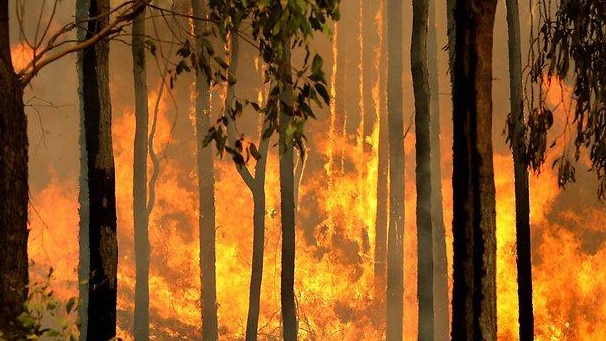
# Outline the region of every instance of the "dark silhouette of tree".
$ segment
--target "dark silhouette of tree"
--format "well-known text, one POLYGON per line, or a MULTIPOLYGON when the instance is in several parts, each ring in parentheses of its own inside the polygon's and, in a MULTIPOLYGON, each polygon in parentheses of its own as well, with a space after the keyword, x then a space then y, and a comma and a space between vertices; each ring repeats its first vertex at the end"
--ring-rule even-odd
POLYGON ((496 238, 495 193, 492 142, 492 58, 494 20, 497 0, 479 2, 471 0, 457 0, 454 14, 456 40, 454 60, 452 70, 454 78, 453 89, 453 127, 454 131, 453 162, 453 244, 454 256, 453 260, 454 276, 452 341, 496 340, 496 238))
MULTIPOLYGON (((297 323, 294 290, 295 258, 295 219, 294 166, 294 148, 288 136, 287 131, 293 118, 292 105, 294 99, 291 87, 287 87, 282 93, 277 104, 279 115, 279 124, 278 133, 281 149, 279 166, 280 182, 280 199, 282 234, 282 244, 281 261, 282 265, 281 276, 281 301, 283 325, 283 334, 284 340, 289 341, 297 340, 298 327, 297 323)), ((292 84, 290 53, 291 36, 286 35, 273 47, 282 50, 278 57, 278 65, 277 76, 282 84, 292 84)))
POLYGON ((519 9, 518 0, 506 0, 508 32, 509 40, 508 44, 509 54, 510 100, 511 111, 508 117, 509 140, 513 155, 514 167, 514 185, 516 208, 516 244, 517 258, 516 256, 519 311, 518 321, 520 341, 530 341, 534 339, 534 324, 532 294, 532 277, 529 188, 528 170, 526 164, 526 151, 523 94, 522 83, 522 68, 521 59, 519 9))
POLYGON ((546 102, 546 92, 543 86, 558 86, 559 82, 571 82, 573 86, 573 103, 574 119, 566 119, 577 128, 572 141, 569 141, 570 134, 564 134, 565 138, 563 152, 554 162, 553 166, 558 168, 558 182, 561 187, 575 180, 575 166, 573 160, 578 161, 583 150, 587 150, 591 165, 591 170, 595 172, 599 181, 598 196, 602 199, 606 198, 606 129, 606 110, 604 110, 606 99, 603 90, 606 77, 606 3, 599 0, 564 1, 556 0, 542 0, 539 7, 539 26, 531 53, 532 65, 530 78, 536 90, 531 93, 530 107, 527 124, 527 162, 532 169, 539 170, 545 160, 545 153, 547 140, 546 133, 553 123, 553 107, 546 102), (570 142, 574 144, 574 148, 567 148, 570 142))
POLYGON ((149 279, 150 249, 148 225, 151 206, 148 210, 148 200, 147 193, 148 189, 147 176, 148 137, 149 117, 146 57, 146 49, 145 45, 146 35, 145 22, 146 14, 145 9, 134 18, 132 28, 132 46, 133 72, 135 99, 135 130, 133 176, 133 206, 134 228, 135 262, 136 271, 135 278, 134 332, 135 340, 149 340, 149 279))
MULTIPOLYGON (((274 133, 278 134, 280 181, 282 242, 281 299, 283 338, 288 341, 296 340, 298 328, 294 290, 295 256, 295 220, 296 206, 294 172, 294 145, 303 159, 305 150, 303 130, 305 122, 310 118, 315 118, 311 105, 330 102, 322 67, 323 61, 319 55, 311 56, 308 40, 312 32, 327 29, 327 20, 338 19, 337 1, 321 2, 306 0, 304 1, 283 3, 277 2, 238 3, 229 7, 230 11, 220 11, 218 19, 220 31, 247 17, 251 18, 252 37, 258 46, 260 55, 267 66, 266 80, 272 85, 266 106, 254 109, 265 113, 265 125, 262 135, 262 139, 269 139, 274 133), (293 66, 291 59, 291 50, 298 45, 306 52, 302 67, 298 72, 293 66)), ((245 165, 241 152, 227 146, 224 126, 228 124, 230 117, 221 117, 217 122, 217 126, 210 128, 204 142, 207 144, 214 141, 220 153, 227 151, 239 165, 245 165)), ((238 103, 232 113, 240 112, 244 104, 238 103)), ((229 77, 224 75, 225 80, 229 82, 229 77)), ((238 117, 233 113, 231 119, 238 117)))
POLYGON ((436 5, 434 0, 429 0, 429 20, 427 44, 429 79, 429 87, 432 93, 430 101, 430 123, 431 167, 431 190, 432 202, 431 206, 434 267, 433 293, 434 297, 434 340, 447 340, 449 331, 449 308, 448 285, 448 267, 446 251, 446 241, 443 208, 441 161, 440 132, 439 86, 438 81, 438 50, 436 32, 436 5))
MULTIPOLYGON (((200 237, 200 263, 201 299, 202 339, 206 341, 213 341, 218 339, 218 325, 216 291, 216 249, 215 192, 215 180, 213 154, 210 148, 204 148, 203 137, 211 126, 210 113, 210 91, 209 87, 210 81, 207 74, 199 70, 196 74, 196 112, 195 125, 197 137, 197 150, 196 148, 199 200, 199 212, 198 217, 200 237)), ((200 54, 204 47, 205 32, 208 28, 207 22, 197 18, 194 22, 194 33, 196 37, 196 49, 200 54)), ((193 15, 198 18, 208 18, 210 13, 209 4, 205 1, 192 0, 193 15)))
POLYGON ((13 68, 10 45, 9 24, 9 0, 0 0, 0 145, 2 149, 0 153, 0 331, 4 338, 11 339, 24 339, 22 327, 17 318, 24 310, 23 306, 28 294, 28 263, 27 242, 29 232, 27 226, 28 192, 28 154, 27 119, 24 111, 23 92, 21 81, 13 68))
MULTIPOLYGON (((115 170, 113 157, 111 131, 111 104, 109 92, 109 39, 103 37, 97 43, 82 50, 79 54, 79 66, 83 122, 84 143, 81 147, 82 157, 87 160, 86 171, 81 174, 86 177, 88 200, 88 212, 81 212, 87 214, 86 221, 88 226, 84 226, 88 235, 89 269, 87 278, 88 294, 87 316, 89 322, 87 326, 87 340, 108 340, 116 336, 117 272, 118 255, 115 187, 115 170)), ((101 15, 108 12, 110 8, 109 0, 94 0, 88 3, 88 18, 95 18, 88 21, 85 28, 85 38, 89 39, 107 25, 109 17, 101 15)), ((85 6, 80 1, 76 6, 85 6)))
POLYGON ((418 254, 417 261, 418 266, 417 291, 419 315, 418 324, 418 340, 434 340, 434 309, 433 280, 434 262, 433 257, 432 190, 431 157, 430 120, 431 93, 429 85, 427 39, 429 14, 429 4, 427 0, 413 0, 413 21, 410 54, 411 52, 411 68, 413 83, 415 110, 416 153, 416 190, 417 194, 416 213, 417 235, 418 254))
MULTIPOLYGON (((0 238, 0 331, 10 339, 20 339, 24 337, 22 327, 16 319, 24 310, 25 301, 28 295, 28 265, 27 242, 28 235, 27 218, 28 192, 28 153, 27 120, 24 112, 23 89, 46 66, 67 55, 92 46, 100 40, 116 34, 131 20, 132 16, 147 0, 134 0, 125 2, 115 8, 115 17, 108 21, 107 11, 95 20, 98 24, 105 22, 105 26, 99 25, 97 34, 82 37, 77 41, 59 39, 80 26, 75 22, 67 24, 51 34, 49 27, 32 43, 28 42, 28 47, 32 49, 34 57, 25 67, 18 71, 14 69, 11 59, 8 0, 0 0, 0 140, 3 150, 0 155, 0 238)), ((87 17, 88 11, 81 5, 76 19, 87 17)), ((88 260, 83 266, 88 277, 88 260)), ((89 237, 84 231, 81 236, 81 241, 89 237)), ((86 303, 87 296, 83 295, 82 302, 86 303)), ((83 211, 89 212, 87 206, 83 206, 83 211)), ((87 325, 83 321, 84 331, 87 325)), ((81 165, 87 164, 83 159, 81 165)))
MULTIPOLYGON (((261 287, 263 275, 263 269, 265 234, 265 214, 266 210, 265 195, 265 180, 269 140, 261 137, 258 148, 253 144, 243 147, 243 139, 238 139, 235 124, 227 124, 228 136, 231 147, 239 151, 243 157, 252 158, 256 160, 254 176, 246 164, 235 162, 236 169, 244 182, 251 192, 253 199, 253 239, 250 289, 249 294, 249 304, 246 329, 246 341, 257 341, 258 325, 260 310, 261 287)), ((235 76, 238 67, 239 55, 239 39, 236 28, 229 36, 229 47, 230 55, 229 74, 235 76)), ((234 105, 239 106, 234 102, 235 94, 234 86, 228 86, 225 102, 225 108, 229 109, 234 105)), ((231 117, 228 112, 225 117, 231 117)))
POLYGON ((403 65, 402 50, 403 46, 402 27, 402 2, 397 0, 387 0, 387 47, 388 51, 387 106, 387 114, 389 141, 389 191, 390 202, 389 206, 390 212, 387 249, 387 289, 386 301, 387 305, 386 336, 388 341, 403 340, 403 250, 405 201, 404 200, 404 133, 402 99, 402 81, 403 65))

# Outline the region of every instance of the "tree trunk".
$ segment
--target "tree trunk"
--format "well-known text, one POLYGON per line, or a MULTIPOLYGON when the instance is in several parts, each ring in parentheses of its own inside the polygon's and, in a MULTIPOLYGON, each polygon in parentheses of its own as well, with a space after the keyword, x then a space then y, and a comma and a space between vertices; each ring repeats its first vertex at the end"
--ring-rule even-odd
MULTIPOLYGON (((256 186, 252 188, 254 209, 253 214, 253 248, 251 277, 249 299, 249 307, 247 319, 246 336, 247 341, 257 341, 258 324, 260 309, 260 300, 263 269, 263 264, 265 233, 265 183, 264 185, 265 173, 257 172, 255 179, 256 186)), ((263 159, 267 157, 267 147, 265 147, 265 153, 261 154, 263 159)))
POLYGON ((298 327, 294 291, 295 267, 295 218, 294 165, 294 152, 293 141, 287 137, 287 130, 292 121, 294 100, 292 87, 290 37, 283 33, 280 41, 275 41, 283 47, 274 46, 279 55, 277 62, 278 63, 277 76, 284 87, 280 93, 279 110, 279 128, 278 126, 280 153, 279 159, 281 220, 282 234, 281 259, 281 305, 283 325, 283 337, 285 341, 293 341, 297 340, 298 327))
MULTIPOLYGON (((216 292, 216 258, 215 215, 215 191, 214 162, 211 148, 204 148, 202 144, 204 135, 210 126, 210 92, 207 79, 203 72, 198 72, 196 80, 196 127, 198 182, 200 211, 199 212, 201 287, 202 326, 201 331, 203 341, 213 341, 218 339, 218 326, 216 292)), ((202 38, 208 24, 201 20, 194 20, 194 32, 196 36, 196 47, 198 52, 203 50, 202 38)), ((203 18, 208 18, 207 2, 192 0, 193 13, 194 17, 203 18)))
MULTIPOLYGON (((386 278, 387 234, 389 207, 389 190, 388 186, 389 166, 389 147, 387 118, 383 116, 378 117, 379 127, 378 148, 377 193, 377 210, 375 224, 375 259, 374 266, 375 282, 377 297, 381 297, 381 301, 385 292, 386 278)), ((379 67, 378 71, 379 77, 379 88, 381 94, 386 90, 384 80, 387 74, 385 66, 385 58, 379 59, 379 67)), ((380 113, 385 113, 385 103, 381 95, 380 106, 380 113)), ((384 51, 383 34, 380 34, 381 50, 384 51)), ((379 6, 383 9, 383 0, 379 6)))
POLYGON ((390 215, 388 233, 387 260, 387 318, 386 331, 387 341, 403 341, 403 249, 405 204, 404 199, 404 176, 405 172, 402 94, 402 83, 403 65, 402 50, 403 46, 402 25, 402 2, 398 0, 387 0, 388 52, 388 75, 387 84, 389 151, 389 167, 390 215))
POLYGON ((419 313, 418 326, 418 340, 433 340, 434 317, 433 286, 433 254, 432 201, 430 123, 430 105, 431 95, 429 87, 427 59, 427 38, 429 7, 428 0, 413 0, 413 22, 411 46, 411 68, 413 83, 415 107, 416 155, 416 180, 417 202, 416 211, 418 258, 418 276, 417 288, 419 313))
MULTIPOLYGON (((94 321, 88 324, 87 337, 88 341, 99 340, 107 341, 116 335, 117 265, 118 261, 115 186, 115 171, 112 147, 111 124, 111 105, 109 91, 109 39, 103 38, 95 45, 85 49, 79 54, 81 67, 82 106, 84 118, 85 150, 87 162, 87 177, 89 204, 88 228, 90 263, 88 282, 88 321, 94 321)), ((97 17, 101 14, 108 12, 110 7, 109 0, 92 0, 88 5, 88 16, 93 19, 88 22, 86 38, 89 38, 107 23, 108 17, 97 17)))
POLYGON ((134 317, 134 334, 135 340, 149 340, 149 278, 150 248, 148 232, 148 225, 149 215, 147 211, 147 171, 148 139, 148 94, 145 51, 145 9, 134 18, 132 28, 132 50, 135 99, 135 118, 136 122, 134 148, 133 189, 133 204, 136 273, 134 317))
POLYGON ((24 338, 22 327, 17 318, 23 311, 28 292, 28 262, 27 243, 29 231, 27 225, 28 195, 28 153, 27 120, 24 110, 22 85, 14 71, 10 52, 8 0, 0 0, 0 146, 1 150, 0 155, 0 331, 4 333, 3 337, 11 340, 24 338))
MULTIPOLYGON (((261 158, 256 162, 254 178, 246 166, 236 165, 236 169, 251 192, 253 197, 253 238, 251 276, 249 295, 249 307, 247 316, 246 335, 246 341, 257 341, 258 323, 260 312, 260 301, 263 272, 264 247, 265 237, 265 177, 269 139, 261 139, 258 149, 261 158)), ((236 76, 239 58, 239 39, 236 34, 230 33, 230 56, 229 73, 236 76)), ((230 86, 227 90, 225 105, 226 111, 233 105, 235 94, 234 86, 230 86)), ((229 143, 235 143, 237 137, 234 125, 231 121, 227 127, 229 143)))
POLYGON ((492 143, 492 58, 494 18, 497 0, 480 2, 469 0, 460 0, 455 4, 456 50, 454 61, 453 112, 454 129, 453 164, 453 214, 454 258, 453 321, 452 340, 496 340, 497 323, 496 318, 496 269, 495 196, 492 143))
MULTIPOLYGON (((89 291, 88 281, 90 270, 89 229, 90 213, 88 179, 88 158, 86 150, 86 132, 84 128, 85 123, 83 90, 84 86, 84 76, 82 59, 84 51, 80 51, 77 55, 78 90, 80 109, 80 124, 79 135, 80 157, 79 191, 78 195, 79 203, 79 262, 78 266, 79 286, 79 307, 78 311, 80 324, 79 329, 80 333, 79 338, 80 341, 86 341, 88 333, 88 304, 89 300, 88 289, 89 291)), ((78 0, 76 3, 76 14, 75 18, 77 22, 83 22, 87 19, 90 5, 90 0, 78 0)), ((80 25, 77 29, 77 38, 80 42, 86 39, 87 32, 87 28, 80 25)))
POLYGON ((528 172, 525 161, 524 120, 522 90, 522 76, 519 15, 518 0, 506 0, 509 46, 510 96, 511 115, 510 113, 511 136, 514 164, 516 215, 516 235, 519 311, 519 333, 521 341, 531 341, 534 337, 534 326, 532 294, 532 276, 531 253, 529 188, 528 172))
POLYGON ((429 0, 429 19, 427 48, 428 54, 429 86, 433 95, 430 100, 430 128, 431 162, 431 189, 432 193, 431 206, 432 211, 431 215, 433 231, 432 235, 433 239, 434 275, 433 285, 434 319, 434 340, 447 340, 449 332, 449 309, 448 286, 448 267, 446 251, 446 240, 443 213, 443 206, 441 164, 440 129, 439 87, 438 78, 438 50, 436 32, 436 9, 434 0, 429 0))

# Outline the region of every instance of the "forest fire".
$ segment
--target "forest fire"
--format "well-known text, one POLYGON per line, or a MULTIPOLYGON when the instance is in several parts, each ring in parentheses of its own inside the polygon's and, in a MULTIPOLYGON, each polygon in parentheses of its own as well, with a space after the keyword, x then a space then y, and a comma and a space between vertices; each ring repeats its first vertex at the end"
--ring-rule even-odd
MULTIPOLYGON (((364 13, 361 4, 343 9, 356 14, 347 24, 358 23, 354 31, 343 21, 334 26, 333 41, 325 47, 324 59, 330 68, 329 91, 334 101, 320 112, 318 122, 309 123, 308 158, 298 183, 295 290, 300 340, 383 340, 385 336, 385 299, 377 296, 375 270, 376 217, 378 204, 383 204, 376 191, 379 174, 379 133, 381 121, 386 119, 385 74, 381 64, 386 58, 383 44, 384 4, 381 0, 375 13, 364 13), (341 43, 354 39, 359 52, 344 51, 341 43), (370 64, 365 62, 362 49, 371 49, 376 57, 370 64), (375 29, 380 40, 367 41, 364 31, 375 29), (364 15, 373 15, 374 28, 363 27, 364 15), (372 68, 373 77, 366 77, 365 68, 372 68), (347 72, 347 83, 338 77, 347 72)), ((557 171, 546 165, 539 176, 531 177, 531 213, 535 330, 536 341, 606 340, 606 275, 602 270, 606 265, 606 214, 595 198, 594 179, 583 175, 565 191, 558 188, 557 171)), ((150 120, 158 120, 153 145, 159 161, 159 169, 149 166, 148 173, 159 171, 149 223, 151 262, 149 282, 151 339, 197 339, 200 332, 200 260, 198 219, 199 213, 194 128, 186 114, 188 88, 179 83, 170 95, 167 90, 159 96, 157 88, 149 94, 150 120)), ((253 232, 253 199, 229 157, 215 160, 217 306, 220 340, 244 340, 248 308, 253 232)), ((78 295, 78 191, 77 172, 69 169, 68 181, 60 164, 43 169, 30 169, 46 180, 31 190, 29 229, 30 281, 45 282, 49 267, 53 269, 50 281, 57 300, 64 302, 78 295)), ((135 270, 133 207, 133 139, 135 128, 134 109, 122 79, 113 80, 112 93, 115 97, 112 128, 115 161, 119 244, 118 291, 118 337, 133 341, 135 270)), ((494 155, 497 208, 497 296, 498 340, 518 340, 518 320, 515 217, 512 155, 506 151, 494 155)), ((265 251, 258 335, 261 340, 281 339, 280 296, 280 194, 277 146, 271 141, 266 174, 265 251)), ((417 249, 415 216, 416 194, 414 180, 415 134, 404 137, 406 160, 404 267, 404 339, 414 339, 418 332, 417 249)), ((449 272, 449 295, 452 295, 452 169, 442 170, 444 218, 449 272)), ((32 57, 24 45, 16 45, 11 49, 15 69, 23 68, 32 57)), ((570 97, 571 88, 549 91, 547 100, 556 107, 560 98, 570 97)), ((451 140, 442 140, 442 160, 452 161, 451 140)), ((451 112, 442 110, 442 122, 450 122, 451 112)), ((445 137, 452 138, 450 123, 443 126, 445 137)), ((563 115, 556 116, 556 128, 564 127, 563 115)), ((267 96, 257 88, 259 102, 267 96)), ((245 122, 258 126, 256 117, 245 122)), ((548 150, 548 160, 555 155, 555 150, 548 150)), ((555 111, 555 115, 564 113, 564 107, 555 111)))

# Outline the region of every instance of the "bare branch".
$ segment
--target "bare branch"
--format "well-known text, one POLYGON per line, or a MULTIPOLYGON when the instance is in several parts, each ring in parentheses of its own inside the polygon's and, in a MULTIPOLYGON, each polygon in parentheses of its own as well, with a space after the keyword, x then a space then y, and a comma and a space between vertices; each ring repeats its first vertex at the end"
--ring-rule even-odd
POLYGON ((132 21, 134 15, 150 2, 150 0, 131 0, 120 5, 105 15, 108 16, 115 12, 117 13, 115 19, 87 40, 80 41, 59 51, 51 54, 50 52, 63 43, 55 44, 57 40, 66 33, 78 27, 81 23, 71 23, 66 25, 50 38, 45 48, 40 51, 23 69, 18 72, 22 86, 28 85, 41 69, 47 65, 67 55, 92 46, 100 40, 111 35, 119 32, 132 21))

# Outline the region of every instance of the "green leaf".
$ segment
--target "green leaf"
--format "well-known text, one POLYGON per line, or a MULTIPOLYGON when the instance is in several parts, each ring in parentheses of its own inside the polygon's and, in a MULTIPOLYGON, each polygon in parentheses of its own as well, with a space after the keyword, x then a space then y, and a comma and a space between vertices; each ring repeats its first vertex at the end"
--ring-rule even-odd
POLYGON ((202 39, 202 43, 207 52, 210 56, 214 55, 215 52, 211 42, 207 39, 202 39))
POLYGON ((214 56, 213 59, 223 68, 228 68, 229 66, 225 60, 220 56, 214 56))
POLYGON ((256 4, 258 8, 262 10, 270 4, 272 0, 258 0, 256 4))
POLYGON ((156 47, 155 43, 151 40, 146 40, 144 44, 148 47, 149 50, 152 55, 152 56, 156 56, 156 47))
POLYGON ((76 302, 76 298, 75 297, 71 297, 66 304, 66 310, 67 314, 71 314, 70 313, 76 302))
POLYGON ((255 111, 259 112, 261 109, 259 104, 255 102, 250 102, 250 104, 253 108, 255 111))
POLYGON ((176 66, 176 74, 178 75, 182 73, 184 71, 190 72, 191 70, 187 64, 188 63, 184 60, 181 60, 176 66))
POLYGON ((317 54, 316 54, 313 59, 312 64, 312 74, 314 75, 318 75, 322 74, 323 59, 317 54))
POLYGON ((18 320, 24 328, 28 329, 32 328, 36 325, 37 321, 36 320, 32 315, 27 312, 22 312, 17 318, 18 320))
POLYGON ((186 45, 178 49, 180 50, 177 51, 177 55, 181 56, 182 58, 186 58, 190 56, 191 52, 190 48, 189 47, 187 43, 186 45))
POLYGON ((327 105, 330 103, 330 97, 325 86, 319 83, 316 83, 314 86, 319 95, 321 96, 324 101, 327 105))

